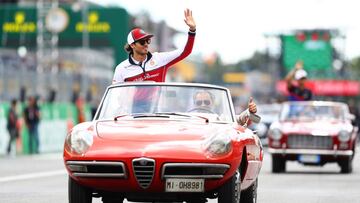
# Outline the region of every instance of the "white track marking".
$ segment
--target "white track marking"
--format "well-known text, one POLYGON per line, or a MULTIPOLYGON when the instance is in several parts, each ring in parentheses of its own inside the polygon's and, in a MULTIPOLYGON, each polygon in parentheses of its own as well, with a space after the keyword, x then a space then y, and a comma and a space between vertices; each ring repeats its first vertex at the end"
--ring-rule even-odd
POLYGON ((34 173, 30 173, 26 174, 18 175, 4 177, 0 177, 0 183, 6 182, 17 181, 32 179, 48 177, 60 175, 66 174, 66 170, 57 170, 53 171, 50 171, 34 173))

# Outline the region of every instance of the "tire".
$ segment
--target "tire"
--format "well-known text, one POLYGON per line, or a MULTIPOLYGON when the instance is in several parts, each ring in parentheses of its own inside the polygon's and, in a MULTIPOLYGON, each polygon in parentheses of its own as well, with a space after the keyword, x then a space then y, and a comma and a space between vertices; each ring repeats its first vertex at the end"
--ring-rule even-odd
POLYGON ((256 181, 247 189, 241 192, 240 201, 242 203, 256 203, 257 201, 257 193, 258 179, 256 179, 256 181))
POLYGON ((238 203, 240 202, 241 186, 240 173, 238 172, 232 177, 222 186, 221 187, 218 192, 218 203, 238 203))
POLYGON ((339 161, 339 164, 341 168, 341 173, 347 174, 348 173, 352 173, 353 168, 352 165, 352 157, 350 156, 348 157, 347 157, 344 159, 339 161))
POLYGON ((276 155, 272 155, 272 172, 274 173, 278 173, 285 172, 286 170, 286 160, 280 156, 276 155))
POLYGON ((69 203, 92 203, 92 193, 90 189, 83 186, 74 181, 70 176, 68 179, 68 195, 69 203))

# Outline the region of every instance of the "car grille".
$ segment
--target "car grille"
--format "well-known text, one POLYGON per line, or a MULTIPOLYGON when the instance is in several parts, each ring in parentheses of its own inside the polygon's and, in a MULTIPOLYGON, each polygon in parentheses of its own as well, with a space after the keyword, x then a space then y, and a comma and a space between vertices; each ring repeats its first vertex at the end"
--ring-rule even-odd
POLYGON ((154 174, 155 166, 155 162, 153 159, 143 158, 137 158, 139 159, 134 159, 132 163, 133 165, 134 174, 139 185, 144 189, 148 188, 152 181, 154 174))
POLYGON ((222 178, 225 173, 230 167, 229 165, 225 164, 217 164, 195 163, 167 163, 163 165, 162 174, 162 178, 198 178, 213 179, 217 179, 222 178))
POLYGON ((287 144, 288 148, 295 149, 332 149, 333 147, 333 141, 331 136, 326 136, 306 135, 298 135, 294 134, 296 135, 289 135, 288 137, 287 144))
POLYGON ((121 162, 101 161, 67 161, 66 163, 69 169, 75 177, 81 177, 102 178, 126 178, 126 173, 124 165, 125 164, 121 162))

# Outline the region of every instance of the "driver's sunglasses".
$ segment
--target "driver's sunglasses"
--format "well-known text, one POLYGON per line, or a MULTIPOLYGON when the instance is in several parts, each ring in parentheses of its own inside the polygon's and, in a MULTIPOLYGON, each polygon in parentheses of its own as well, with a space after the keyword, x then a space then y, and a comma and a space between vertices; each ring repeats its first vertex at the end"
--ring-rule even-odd
POLYGON ((197 106, 201 106, 203 104, 207 106, 210 105, 211 101, 209 100, 198 100, 195 102, 197 106))
POLYGON ((151 39, 143 39, 136 41, 143 46, 146 44, 144 43, 150 44, 151 43, 151 39))

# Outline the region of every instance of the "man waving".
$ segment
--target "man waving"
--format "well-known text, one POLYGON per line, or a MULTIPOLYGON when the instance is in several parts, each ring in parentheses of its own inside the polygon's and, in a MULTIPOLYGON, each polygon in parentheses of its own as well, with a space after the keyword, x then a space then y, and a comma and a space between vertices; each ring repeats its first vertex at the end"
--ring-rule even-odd
POLYGON ((130 31, 127 38, 127 44, 125 45, 125 49, 129 54, 128 58, 116 66, 113 79, 113 83, 133 81, 147 81, 164 82, 167 70, 173 65, 186 57, 191 53, 195 39, 196 29, 196 24, 192 15, 192 11, 187 8, 184 12, 185 19, 184 20, 189 29, 187 42, 184 47, 173 51, 158 53, 160 52, 150 53, 148 50, 151 43, 152 34, 147 33, 140 28, 136 28, 130 31))

